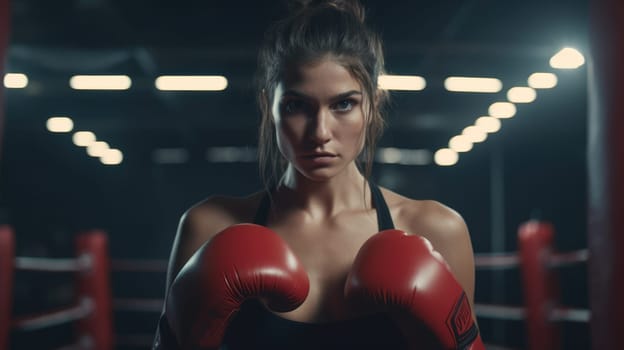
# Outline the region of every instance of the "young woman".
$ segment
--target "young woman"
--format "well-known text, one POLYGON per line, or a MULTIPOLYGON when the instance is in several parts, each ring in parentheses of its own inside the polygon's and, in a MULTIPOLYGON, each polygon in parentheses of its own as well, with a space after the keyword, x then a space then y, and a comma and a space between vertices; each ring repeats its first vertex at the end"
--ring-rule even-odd
POLYGON ((479 348, 480 341, 472 313, 474 285, 474 260, 469 233, 460 214, 437 202, 409 199, 369 181, 375 145, 384 126, 380 110, 386 97, 376 82, 385 69, 380 39, 365 24, 363 7, 356 1, 299 1, 289 16, 268 29, 259 57, 258 97, 262 113, 260 136, 260 166, 267 188, 244 198, 214 196, 190 208, 182 218, 172 251, 167 282, 167 301, 154 348, 301 349, 364 348, 387 349, 444 347, 479 348), (389 230, 394 236, 377 233, 389 230))

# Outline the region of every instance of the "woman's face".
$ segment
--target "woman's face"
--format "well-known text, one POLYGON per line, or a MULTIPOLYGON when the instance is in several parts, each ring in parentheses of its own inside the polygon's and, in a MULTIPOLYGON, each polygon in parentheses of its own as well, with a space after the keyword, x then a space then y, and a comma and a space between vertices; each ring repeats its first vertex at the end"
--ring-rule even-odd
POLYGON ((274 91, 274 98, 272 102, 272 113, 276 127, 277 143, 281 153, 301 174, 313 180, 321 180, 333 177, 351 164, 361 151, 364 145, 366 122, 364 113, 366 101, 362 87, 346 68, 330 58, 320 60, 288 69, 274 91))

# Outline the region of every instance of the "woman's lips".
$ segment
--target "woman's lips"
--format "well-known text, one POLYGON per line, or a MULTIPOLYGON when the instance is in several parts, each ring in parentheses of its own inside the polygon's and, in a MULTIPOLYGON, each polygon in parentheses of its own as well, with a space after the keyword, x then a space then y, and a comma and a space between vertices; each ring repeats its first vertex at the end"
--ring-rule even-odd
POLYGON ((324 164, 332 162, 336 157, 336 155, 329 153, 315 153, 311 154, 307 154, 301 157, 307 160, 311 161, 317 164, 324 164))
POLYGON ((308 158, 325 157, 335 157, 335 155, 330 153, 314 153, 310 154, 307 154, 302 157, 308 158))

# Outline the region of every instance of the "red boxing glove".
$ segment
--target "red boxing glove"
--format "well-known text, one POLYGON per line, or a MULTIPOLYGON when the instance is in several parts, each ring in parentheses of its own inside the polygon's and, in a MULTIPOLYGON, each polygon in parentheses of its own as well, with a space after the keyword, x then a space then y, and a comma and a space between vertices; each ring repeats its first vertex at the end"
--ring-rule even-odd
POLYGON ((165 313, 168 325, 180 348, 185 349, 216 349, 220 346, 229 322, 238 311, 242 303, 249 298, 258 298, 265 302, 270 309, 279 312, 291 311, 303 303, 309 291, 309 282, 307 274, 296 257, 282 238, 268 228, 253 224, 239 224, 230 227, 219 233, 197 251, 181 270, 171 286, 166 302, 165 313))
MULTIPOLYGON (((474 321, 468 299, 460 284, 456 281, 447 264, 439 253, 435 251, 429 241, 420 236, 407 234, 399 230, 386 230, 375 235, 366 241, 357 254, 345 286, 346 299, 358 305, 366 305, 374 309, 395 312, 397 316, 407 313, 408 325, 403 318, 401 328, 411 330, 418 329, 417 324, 424 324, 435 336, 440 345, 445 349, 485 349, 474 321)), ((405 334, 412 348, 422 344, 414 334, 405 334)))

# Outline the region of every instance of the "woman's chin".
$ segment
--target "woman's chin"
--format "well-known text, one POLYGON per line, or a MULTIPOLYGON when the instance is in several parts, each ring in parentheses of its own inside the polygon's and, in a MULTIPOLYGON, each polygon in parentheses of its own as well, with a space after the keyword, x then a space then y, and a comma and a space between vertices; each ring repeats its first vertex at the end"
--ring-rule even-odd
POLYGON ((337 173, 335 169, 330 167, 320 167, 313 169, 300 169, 300 172, 306 179, 317 182, 322 182, 327 181, 335 177, 337 173))
POLYGON ((307 169, 303 169, 299 171, 302 176, 311 181, 318 182, 324 182, 341 177, 339 178, 352 178, 346 173, 350 173, 343 168, 329 167, 322 167, 324 168, 307 169))

